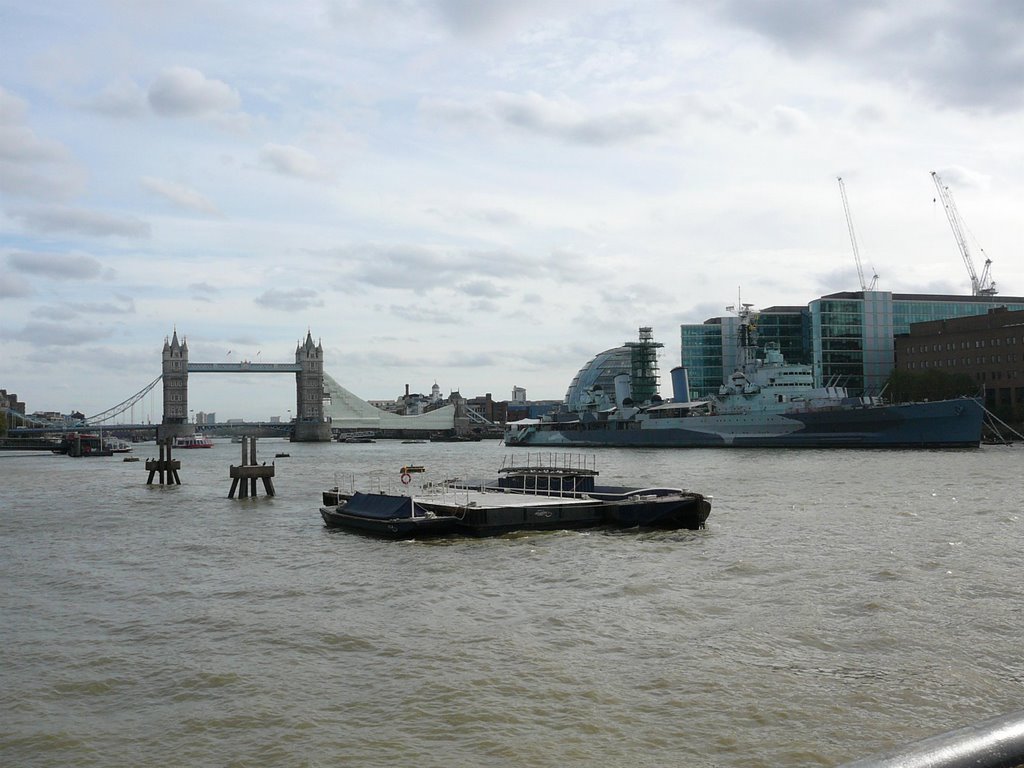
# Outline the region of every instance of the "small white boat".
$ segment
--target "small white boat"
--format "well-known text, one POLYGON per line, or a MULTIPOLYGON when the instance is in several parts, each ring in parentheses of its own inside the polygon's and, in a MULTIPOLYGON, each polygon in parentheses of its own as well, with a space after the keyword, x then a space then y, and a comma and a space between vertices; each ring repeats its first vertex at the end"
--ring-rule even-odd
POLYGON ((201 448, 213 448, 213 442, 206 435, 193 435, 189 436, 184 436, 176 437, 173 444, 174 448, 188 449, 201 448))
POLYGON ((116 437, 103 437, 103 447, 114 453, 129 453, 133 451, 133 447, 131 443, 116 437))

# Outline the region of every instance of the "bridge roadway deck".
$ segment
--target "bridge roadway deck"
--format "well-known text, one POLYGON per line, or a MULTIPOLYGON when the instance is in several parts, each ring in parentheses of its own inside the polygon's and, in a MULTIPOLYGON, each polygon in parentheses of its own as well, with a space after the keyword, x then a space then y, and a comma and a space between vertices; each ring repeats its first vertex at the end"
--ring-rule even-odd
POLYGON ((236 363, 215 363, 189 362, 186 370, 190 373, 295 373, 302 371, 301 365, 295 363, 268 363, 243 361, 236 363))
MULTIPOLYGON (((56 425, 45 427, 13 427, 8 430, 11 437, 22 437, 51 434, 60 434, 76 432, 88 432, 92 433, 105 432, 113 434, 124 432, 156 432, 160 425, 149 423, 132 424, 104 423, 100 424, 56 425)), ((257 421, 238 422, 210 424, 190 424, 197 432, 220 431, 226 434, 248 430, 260 429, 281 432, 291 429, 294 425, 284 421, 257 421)))

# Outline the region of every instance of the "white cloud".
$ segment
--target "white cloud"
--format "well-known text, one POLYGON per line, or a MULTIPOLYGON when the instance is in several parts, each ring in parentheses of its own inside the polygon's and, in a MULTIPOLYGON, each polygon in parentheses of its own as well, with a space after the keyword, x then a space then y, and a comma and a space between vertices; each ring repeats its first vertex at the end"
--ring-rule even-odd
POLYGON ((260 152, 260 160, 263 167, 282 175, 317 181, 325 180, 330 176, 314 155, 298 147, 270 143, 263 146, 260 152))
POLYGON ((781 133, 787 135, 797 135, 806 132, 812 128, 812 123, 803 111, 782 105, 778 105, 772 109, 770 117, 772 126, 781 133))
POLYGON ((98 315, 106 318, 119 315, 131 315, 136 313, 135 301, 132 297, 121 295, 114 295, 115 301, 91 302, 75 302, 70 306, 76 313, 98 315))
POLYGON ((151 177, 143 177, 142 184, 147 190, 171 203, 179 208, 207 215, 220 216, 220 212, 215 204, 200 193, 184 185, 162 179, 151 177))
POLYGON ((28 108, 25 101, 0 86, 0 193, 13 197, 41 199, 63 199, 73 194, 81 186, 81 174, 71 161, 71 155, 67 148, 59 142, 41 137, 28 123, 28 108))
POLYGON ((291 289, 276 288, 266 291, 256 298, 255 302, 259 305, 270 309, 290 312, 301 311, 323 306, 323 301, 316 290, 303 288, 291 289))
POLYGON ((92 237, 149 237, 151 229, 149 224, 131 215, 112 214, 101 211, 61 206, 40 206, 35 208, 21 209, 11 212, 12 217, 20 219, 28 230, 38 233, 67 233, 84 235, 92 237))
POLYGON ((241 100, 237 92, 227 84, 219 80, 208 78, 200 71, 189 67, 178 66, 163 70, 151 83, 148 90, 148 101, 153 110, 164 116, 173 117, 204 116, 217 113, 234 111, 240 106, 241 100))
POLYGON ((33 291, 30 283, 18 275, 0 270, 0 298, 24 298, 32 295, 33 291))
POLYGON ((424 113, 470 129, 476 126, 497 126, 583 146, 602 146, 631 143, 665 134, 678 124, 678 119, 662 106, 642 105, 621 105, 611 108, 596 110, 566 99, 552 99, 533 92, 520 94, 500 93, 493 96, 485 103, 477 104, 460 103, 443 100, 423 102, 424 113))
POLYGON ((92 98, 84 103, 85 108, 114 118, 134 118, 145 114, 147 110, 147 93, 132 80, 121 79, 108 85, 100 92, 92 98))
POLYGON ((25 274, 38 275, 57 280, 89 280, 98 278, 102 271, 102 266, 98 260, 89 255, 35 252, 16 252, 7 256, 7 263, 12 270, 25 274))
POLYGON ((203 294, 211 297, 215 296, 221 292, 219 288, 206 282, 200 282, 198 283, 192 283, 188 285, 188 289, 193 293, 203 294))
POLYGON ((1018 110, 1024 103, 1024 91, 1020 86, 1020 72, 1024 64, 1024 5, 1012 0, 980 0, 968 5, 949 0, 913 5, 892 0, 852 3, 841 0, 783 0, 779 2, 749 2, 745 0, 726 0, 707 7, 729 22, 755 31, 798 57, 813 56, 865 72, 881 81, 901 78, 935 102, 991 111, 1018 110))
POLYGON ((47 322, 30 322, 17 329, 13 329, 6 333, 6 338, 23 342, 37 348, 42 347, 76 347, 83 344, 97 341, 110 335, 110 331, 93 325, 70 324, 47 322))
POLYGON ((933 169, 940 178, 943 184, 951 189, 960 188, 971 188, 984 190, 989 188, 992 180, 990 174, 985 174, 960 166, 946 166, 933 169))
POLYGON ((509 295, 509 289, 498 285, 488 280, 477 280, 472 280, 456 285, 458 290, 470 296, 493 298, 499 298, 509 295))

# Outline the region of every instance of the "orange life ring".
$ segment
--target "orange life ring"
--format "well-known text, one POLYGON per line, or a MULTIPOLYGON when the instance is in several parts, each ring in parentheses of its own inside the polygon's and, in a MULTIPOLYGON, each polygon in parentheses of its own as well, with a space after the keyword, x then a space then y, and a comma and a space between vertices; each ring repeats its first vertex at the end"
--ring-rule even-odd
POLYGON ((411 481, 411 475, 407 472, 402 472, 401 479, 402 483, 408 485, 411 481))

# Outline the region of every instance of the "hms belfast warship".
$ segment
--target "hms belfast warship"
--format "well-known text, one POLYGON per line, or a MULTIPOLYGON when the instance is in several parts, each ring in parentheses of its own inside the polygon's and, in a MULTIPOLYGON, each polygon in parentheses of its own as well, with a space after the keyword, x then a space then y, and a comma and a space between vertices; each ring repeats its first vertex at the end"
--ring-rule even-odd
POLYGON ((842 386, 816 386, 811 366, 786 363, 777 343, 766 343, 761 360, 757 356, 756 330, 749 304, 739 308, 738 365, 714 395, 696 401, 689 398, 686 370, 680 366, 672 370, 673 398, 665 401, 657 394, 657 347, 651 328, 640 328, 639 342, 630 342, 631 371, 614 377, 614 393, 599 384, 591 385, 549 416, 509 423, 503 438, 508 446, 600 447, 673 447, 940 448, 979 446, 985 411, 978 399, 969 397, 937 401, 894 404, 873 396, 853 396, 842 386))

